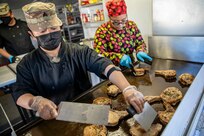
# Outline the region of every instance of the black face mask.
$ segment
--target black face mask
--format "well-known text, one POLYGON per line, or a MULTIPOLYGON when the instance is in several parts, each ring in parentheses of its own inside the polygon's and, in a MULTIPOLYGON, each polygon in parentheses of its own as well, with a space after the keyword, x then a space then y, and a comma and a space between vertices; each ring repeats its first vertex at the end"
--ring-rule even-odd
POLYGON ((0 19, 3 23, 4 25, 8 25, 10 23, 12 19, 9 15, 8 17, 1 17, 0 19))
POLYGON ((56 49, 59 45, 62 39, 62 36, 61 31, 58 31, 54 32, 47 34, 36 37, 39 45, 40 46, 45 49, 48 50, 52 50, 56 49))

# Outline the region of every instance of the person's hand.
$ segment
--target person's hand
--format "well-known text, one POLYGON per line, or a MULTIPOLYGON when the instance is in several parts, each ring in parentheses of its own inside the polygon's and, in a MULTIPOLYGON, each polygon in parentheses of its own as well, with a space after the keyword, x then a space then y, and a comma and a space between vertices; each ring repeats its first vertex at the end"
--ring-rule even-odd
POLYGON ((148 61, 152 61, 152 58, 148 55, 147 54, 147 53, 141 51, 136 54, 138 55, 136 55, 138 60, 144 62, 146 58, 148 61))
POLYGON ((145 101, 144 98, 143 94, 140 92, 136 90, 138 89, 134 86, 129 86, 127 87, 123 90, 123 94, 126 101, 127 102, 133 106, 137 112, 137 113, 141 113, 143 110, 145 101))
POLYGON ((132 63, 131 58, 127 55, 123 55, 123 56, 120 61, 120 65, 123 66, 130 68, 130 64, 132 63))
POLYGON ((20 58, 16 57, 11 55, 9 58, 9 62, 11 63, 15 63, 20 61, 20 58))
POLYGON ((32 110, 36 111, 37 116, 39 116, 44 119, 47 120, 56 118, 58 116, 57 107, 53 102, 43 97, 39 96, 35 96, 32 103, 30 107, 31 107, 32 110))

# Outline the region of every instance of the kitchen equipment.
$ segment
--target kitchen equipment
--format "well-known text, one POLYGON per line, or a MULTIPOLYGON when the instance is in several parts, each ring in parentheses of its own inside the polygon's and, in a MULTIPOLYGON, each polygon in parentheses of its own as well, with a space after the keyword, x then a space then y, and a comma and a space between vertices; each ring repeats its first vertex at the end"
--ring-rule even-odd
POLYGON ((59 114, 57 118, 55 119, 60 120, 74 122, 90 124, 105 125, 109 124, 108 123, 108 118, 110 106, 106 105, 101 105, 89 104, 81 103, 65 102, 61 102, 58 108, 58 112, 59 114))
POLYGON ((11 136, 17 136, 17 135, 13 127, 13 126, 10 121, 2 105, 1 104, 0 102, 0 107, 3 112, 4 116, 5 116, 8 123, 12 131, 11 132, 11 136))
POLYGON ((71 35, 74 36, 77 34, 77 29, 73 29, 72 31, 71 29, 71 35))
POLYGON ((143 112, 138 114, 135 109, 131 106, 128 107, 127 110, 129 114, 133 116, 133 117, 141 126, 145 131, 148 131, 150 128, 153 122, 157 115, 157 112, 148 104, 150 103, 145 102, 143 112))

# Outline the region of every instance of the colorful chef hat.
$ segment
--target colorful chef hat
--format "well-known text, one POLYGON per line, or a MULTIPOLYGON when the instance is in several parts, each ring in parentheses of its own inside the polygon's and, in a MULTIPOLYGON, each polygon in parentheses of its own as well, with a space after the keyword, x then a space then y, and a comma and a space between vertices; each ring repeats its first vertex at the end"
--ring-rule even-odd
POLYGON ((10 9, 8 3, 0 3, 0 16, 2 16, 6 15, 9 11, 10 9))
POLYGON ((55 4, 51 3, 37 2, 33 2, 35 3, 32 3, 25 5, 22 9, 25 15, 26 20, 28 27, 32 30, 37 31, 41 31, 46 29, 47 28, 61 26, 62 24, 61 20, 58 18, 55 10, 55 4))
POLYGON ((118 16, 124 14, 128 13, 127 12, 127 8, 126 4, 124 0, 108 0, 106 3, 106 7, 108 12, 108 16, 111 17, 118 16))

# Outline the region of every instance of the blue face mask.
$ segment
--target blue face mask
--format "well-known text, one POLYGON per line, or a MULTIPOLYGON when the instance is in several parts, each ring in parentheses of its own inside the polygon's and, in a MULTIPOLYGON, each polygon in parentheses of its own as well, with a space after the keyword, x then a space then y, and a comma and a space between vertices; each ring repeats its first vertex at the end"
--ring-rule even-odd
POLYGON ((47 34, 36 37, 39 45, 40 46, 43 48, 47 50, 53 50, 57 48, 60 44, 62 40, 62 36, 61 31, 58 31, 54 32, 47 34))

